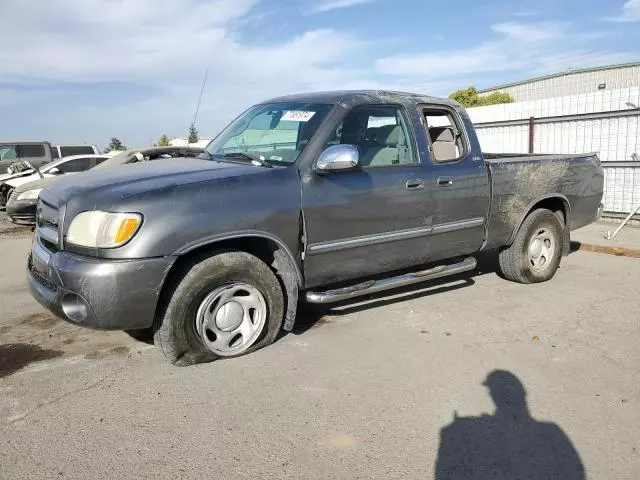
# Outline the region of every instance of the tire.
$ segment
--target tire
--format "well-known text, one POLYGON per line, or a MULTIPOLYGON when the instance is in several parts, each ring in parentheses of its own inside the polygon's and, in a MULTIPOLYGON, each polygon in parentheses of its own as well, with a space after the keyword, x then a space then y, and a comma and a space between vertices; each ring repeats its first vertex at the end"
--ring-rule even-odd
POLYGON ((212 361, 222 356, 231 357, 243 355, 273 343, 281 329, 284 313, 284 297, 279 281, 269 267, 257 257, 241 251, 219 251, 212 256, 196 258, 183 268, 179 277, 165 289, 154 323, 154 342, 169 362, 178 366, 184 366, 212 361), (219 314, 221 319, 232 318, 228 323, 240 319, 240 325, 234 328, 228 324, 220 328, 219 314), (224 339, 229 335, 236 335, 227 343, 224 339), (256 307, 251 309, 245 306, 247 302, 256 307), (251 331, 251 334, 235 333, 241 331, 251 331))
POLYGON ((516 282, 526 284, 543 282, 552 279, 560 265, 563 248, 563 225, 558 215, 546 209, 537 209, 530 213, 523 222, 512 245, 501 250, 499 254, 499 264, 502 275, 507 279, 516 282))

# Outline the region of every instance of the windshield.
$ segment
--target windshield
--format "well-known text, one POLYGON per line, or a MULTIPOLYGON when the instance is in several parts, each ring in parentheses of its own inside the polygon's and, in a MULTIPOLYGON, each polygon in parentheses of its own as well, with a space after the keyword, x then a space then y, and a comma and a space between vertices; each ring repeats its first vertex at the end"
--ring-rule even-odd
POLYGON ((232 123, 215 139, 206 147, 206 151, 213 156, 232 156, 236 154, 246 154, 257 157, 262 157, 266 162, 285 165, 294 163, 306 145, 316 132, 318 128, 333 105, 302 103, 277 103, 275 104, 257 105, 248 110, 232 123))

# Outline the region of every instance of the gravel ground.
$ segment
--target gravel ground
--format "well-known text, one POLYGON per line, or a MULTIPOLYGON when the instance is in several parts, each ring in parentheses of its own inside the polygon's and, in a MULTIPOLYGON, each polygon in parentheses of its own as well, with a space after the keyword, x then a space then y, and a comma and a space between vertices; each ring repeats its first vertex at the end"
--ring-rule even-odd
POLYGON ((578 252, 567 257, 553 282, 525 287, 502 280, 489 268, 471 277, 457 278, 330 310, 304 309, 296 330, 269 347, 245 357, 180 369, 165 364, 152 346, 134 341, 123 333, 84 330, 54 319, 29 297, 24 284, 24 260, 30 238, 2 238, 0 297, 0 479, 92 478, 216 479, 283 478, 397 479, 547 478, 554 464, 564 479, 593 479, 640 479, 640 391, 639 260, 578 252), (490 373, 489 389, 482 384, 490 373))
POLYGON ((9 220, 3 208, 0 212, 0 240, 6 238, 17 238, 29 235, 31 231, 31 227, 20 226, 13 223, 9 220))

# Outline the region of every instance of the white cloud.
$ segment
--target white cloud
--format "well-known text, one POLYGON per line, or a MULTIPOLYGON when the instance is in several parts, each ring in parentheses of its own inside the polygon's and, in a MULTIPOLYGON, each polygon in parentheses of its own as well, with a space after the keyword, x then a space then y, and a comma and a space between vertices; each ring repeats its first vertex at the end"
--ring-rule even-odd
POLYGON ((618 16, 610 18, 608 20, 620 22, 635 22, 640 21, 640 0, 628 0, 623 6, 621 14, 618 16))
MULTIPOLYGON (((6 22, 3 26, 3 41, 0 49, 1 79, 5 84, 26 84, 48 86, 69 82, 105 88, 105 84, 134 85, 150 92, 124 105, 97 106, 82 104, 74 105, 72 97, 65 111, 65 122, 60 122, 59 115, 49 115, 1 125, 4 132, 40 136, 39 131, 74 135, 81 131, 100 137, 118 135, 135 144, 135 138, 156 138, 160 133, 181 134, 191 120, 205 70, 209 67, 209 79, 199 118, 203 135, 212 135, 242 108, 271 96, 320 88, 334 88, 348 81, 357 81, 359 74, 343 63, 363 44, 352 35, 327 29, 312 30, 271 43, 247 43, 238 32, 236 25, 256 13, 257 0, 217 0, 206 2, 199 0, 69 0, 63 2, 45 2, 35 10, 22 0, 3 0, 3 18, 29 18, 29 22, 6 22)), ((54 92, 43 93, 35 89, 23 91, 20 95, 0 90, 0 103, 15 108, 18 103, 36 105, 39 99, 54 92)))
POLYGON ((496 32, 502 34, 509 39, 521 42, 542 42, 560 38, 564 36, 569 25, 561 22, 539 22, 530 24, 515 22, 509 22, 491 25, 491 29, 496 32))
MULTIPOLYGON (((636 59, 639 55, 591 48, 594 35, 575 32, 569 24, 558 22, 499 22, 488 29, 489 39, 466 48, 442 50, 442 43, 422 42, 433 49, 375 59, 376 41, 389 50, 389 38, 363 39, 351 33, 324 27, 284 36, 279 41, 259 42, 255 39, 268 8, 258 0, 74 0, 41 3, 36 10, 25 0, 1 0, 3 19, 30 19, 26 22, 8 21, 4 23, 0 53, 0 103, 4 108, 0 129, 6 137, 48 138, 52 141, 82 141, 103 142, 115 135, 128 144, 145 143, 165 132, 171 136, 184 135, 193 115, 205 70, 209 68, 209 78, 199 116, 199 128, 203 136, 212 136, 242 109, 269 97, 301 91, 352 88, 390 89, 446 95, 456 88, 470 84, 502 83, 508 75, 526 76, 636 59), (118 96, 107 90, 112 87, 134 92, 118 96), (56 101, 65 104, 63 108, 42 106, 56 101), (98 103, 95 98, 104 91, 104 98, 98 103), (250 32, 252 37, 246 38, 242 32, 250 32)), ((337 8, 364 3, 368 0, 318 0, 317 6, 337 8)))
POLYGON ((478 74, 521 72, 522 76, 555 72, 574 68, 617 63, 638 58, 638 53, 614 52, 589 48, 588 42, 593 36, 574 33, 569 23, 551 22, 523 23, 512 22, 492 25, 491 29, 498 35, 497 39, 488 40, 470 48, 394 56, 379 59, 376 63, 376 69, 380 74, 416 78, 420 78, 427 82, 445 78, 453 78, 460 82, 471 84, 486 83, 486 74, 484 78, 478 74))
POLYGON ((312 7, 312 12, 324 12, 337 9, 350 7, 372 2, 377 0, 321 0, 312 7))

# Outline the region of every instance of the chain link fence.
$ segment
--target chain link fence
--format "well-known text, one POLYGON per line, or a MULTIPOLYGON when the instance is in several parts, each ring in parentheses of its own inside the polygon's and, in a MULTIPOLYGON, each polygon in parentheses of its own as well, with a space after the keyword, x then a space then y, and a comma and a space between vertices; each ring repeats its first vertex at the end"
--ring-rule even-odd
POLYGON ((605 189, 604 198, 605 212, 627 213, 635 209, 640 203, 640 116, 640 86, 616 90, 536 100, 468 109, 474 123, 483 151, 494 153, 527 153, 566 154, 598 153, 602 162, 605 174, 605 189))

